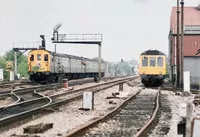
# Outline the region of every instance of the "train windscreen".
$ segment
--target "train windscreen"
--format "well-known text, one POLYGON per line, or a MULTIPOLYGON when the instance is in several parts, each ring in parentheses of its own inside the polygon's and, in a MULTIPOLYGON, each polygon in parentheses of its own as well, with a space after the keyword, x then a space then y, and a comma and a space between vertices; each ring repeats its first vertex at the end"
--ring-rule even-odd
POLYGON ((150 67, 155 67, 156 65, 156 57, 150 57, 150 67))
POLYGON ((157 65, 158 67, 162 67, 163 65, 163 57, 158 57, 157 60, 157 65))
POLYGON ((142 60, 142 66, 144 67, 148 66, 148 57, 143 57, 142 60))

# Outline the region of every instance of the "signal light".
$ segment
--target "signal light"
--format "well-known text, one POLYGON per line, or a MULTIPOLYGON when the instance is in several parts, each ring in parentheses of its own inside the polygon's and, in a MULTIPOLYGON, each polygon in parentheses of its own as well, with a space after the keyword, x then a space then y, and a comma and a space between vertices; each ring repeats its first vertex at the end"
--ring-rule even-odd
POLYGON ((40 38, 42 38, 42 48, 46 49, 45 48, 46 46, 45 45, 45 36, 44 35, 40 35, 40 38))

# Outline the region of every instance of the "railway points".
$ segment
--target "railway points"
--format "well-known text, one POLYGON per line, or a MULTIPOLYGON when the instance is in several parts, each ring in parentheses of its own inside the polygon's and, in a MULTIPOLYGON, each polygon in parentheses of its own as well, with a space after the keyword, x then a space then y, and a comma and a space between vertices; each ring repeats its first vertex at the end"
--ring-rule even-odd
POLYGON ((89 127, 95 124, 93 123, 92 123, 84 125, 79 129, 73 132, 68 134, 67 136, 81 136, 85 137, 106 136, 114 136, 118 137, 125 136, 133 136, 137 137, 138 136, 144 132, 142 128, 145 124, 149 121, 153 114, 154 114, 155 116, 157 112, 159 107, 159 99, 159 95, 158 91, 156 91, 149 89, 145 89, 144 92, 141 88, 140 90, 131 96, 125 101, 126 103, 123 102, 117 109, 115 109, 101 119, 99 119, 95 121, 97 126, 93 128, 89 127), (86 133, 84 135, 83 133, 84 129, 86 133), (98 125, 97 122, 101 122, 98 125), (154 108, 155 109, 155 115, 154 113, 154 108), (138 129, 139 131, 141 133, 138 133, 138 129))
MULTIPOLYGON (((27 101, 22 102, 11 106, 4 109, 4 110, 8 109, 9 110, 5 111, 7 113, 3 116, 8 116, 7 112, 8 113, 12 111, 13 108, 14 110, 19 104, 19 108, 20 106, 23 107, 19 110, 17 111, 23 111, 20 113, 18 113, 9 117, 3 118, 1 120, 1 124, 3 124, 12 120, 20 119, 20 114, 22 118, 23 117, 27 114, 32 113, 37 110, 38 111, 42 111, 43 107, 40 107, 39 108, 40 103, 39 102, 45 102, 41 104, 42 106, 46 104, 45 103, 48 103, 47 99, 51 99, 52 101, 53 102, 48 105, 45 106, 48 107, 52 106, 56 106, 59 104, 67 103, 67 102, 75 100, 73 99, 76 98, 80 98, 82 95, 83 90, 88 90, 86 89, 94 88, 93 91, 95 92, 100 91, 107 88, 111 87, 118 84, 119 82, 123 82, 132 78, 132 79, 135 77, 129 77, 127 78, 122 78, 118 80, 112 80, 108 82, 100 84, 99 84, 93 86, 87 87, 80 89, 75 90, 70 92, 63 93, 60 95, 54 95, 47 97, 49 98, 45 97, 46 96, 40 98, 27 101), (63 96, 66 95, 70 95, 68 94, 73 94, 70 96, 66 96, 64 99, 63 96), (100 89, 96 88, 100 86, 101 86, 100 89), (35 105, 35 104, 38 106, 37 108, 35 105), (58 100, 58 97, 61 99, 58 100), (108 84, 107 86, 104 84, 108 84), (32 107, 33 105, 34 107, 34 108, 32 107), (59 97, 63 97, 61 98, 59 97), (11 109, 9 109, 10 107, 11 109)), ((4 111, 1 112, 4 113, 4 111)))
MULTIPOLYGON (((43 24, 36 20, 29 23, 32 29, 31 34, 29 28, 24 31, 25 23, 29 17, 29 8, 26 12, 26 18, 18 20, 19 32, 17 37, 13 28, 12 33, 7 41, 12 42, 13 36, 17 39, 21 37, 23 39, 30 38, 39 32, 38 28, 46 28, 41 31, 44 35, 39 35, 42 41, 38 42, 13 42, 13 49, 0 56, 0 137, 20 137, 25 136, 54 137, 62 136, 65 137, 83 137, 110 136, 119 137, 123 136, 128 137, 160 137, 164 136, 177 137, 190 137, 195 134, 200 134, 195 124, 200 118, 200 83, 199 66, 200 48, 199 44, 200 38, 200 4, 188 7, 193 1, 176 0, 176 2, 164 1, 165 6, 156 5, 158 2, 153 2, 150 7, 145 1, 140 4, 137 2, 120 2, 120 7, 126 10, 119 10, 118 6, 116 10, 110 14, 105 13, 107 6, 114 11, 116 7, 112 4, 107 3, 101 6, 104 1, 98 2, 98 6, 85 2, 81 6, 81 18, 80 28, 76 26, 74 20, 79 19, 78 8, 70 8, 63 9, 59 7, 66 2, 52 4, 54 13, 60 13, 66 10, 65 14, 46 16, 43 24), (75 49, 76 55, 65 47, 60 48, 60 45, 74 44, 73 48, 79 44, 98 45, 98 52, 87 48, 80 50, 75 49), (61 27, 61 22, 53 28, 53 38, 49 30, 49 25, 46 21, 53 22, 58 16, 64 23, 69 22, 62 29, 68 30, 67 34, 57 30, 61 27), (117 21, 112 17, 119 17, 123 22, 117 21), (144 14, 140 9, 146 9, 149 11, 144 14), (71 19, 69 15, 73 17, 73 13, 76 13, 76 18, 71 19), (97 17, 99 21, 92 22, 95 20, 93 14, 97 17), (148 25, 142 26, 142 22, 147 22, 148 25), (80 32, 80 34, 73 34, 73 32, 80 32), (115 27, 118 33, 111 28, 115 27), (87 12, 92 16, 86 16, 87 12), (101 32, 93 32, 95 29, 101 32), (135 38, 141 35, 141 39, 135 38), (119 60, 113 63, 113 59, 119 60), (172 3, 177 6, 171 7, 172 3), (88 108, 85 104, 90 104, 88 108), (106 24, 102 25, 103 20, 106 24), (107 20, 109 15, 109 21, 104 21, 107 20), (130 21, 134 18, 134 22, 130 21), (168 21, 168 25, 164 24, 168 21), (120 38, 116 37, 116 33, 120 38), (51 47, 55 45, 55 49, 51 47), (83 58, 81 54, 85 54, 83 58), (27 35, 25 38, 23 34, 27 35), (83 31, 92 33, 81 32, 83 31)), ((42 11, 47 4, 39 3, 43 6, 37 6, 35 12, 31 13, 30 17, 34 19, 36 13, 42 11)), ((2 35, 2 47, 10 45, 4 41, 4 35, 2 35)), ((1 22, 8 21, 6 24, 13 24, 4 17, 1 22)), ((6 34, 4 29, 2 29, 2 34, 6 34)), ((46 9, 45 14, 51 11, 46 9)), ((21 7, 21 3, 15 8, 21 7)), ((34 1, 30 6, 34 6, 34 1)), ((28 6, 23 7, 25 10, 28 6)))

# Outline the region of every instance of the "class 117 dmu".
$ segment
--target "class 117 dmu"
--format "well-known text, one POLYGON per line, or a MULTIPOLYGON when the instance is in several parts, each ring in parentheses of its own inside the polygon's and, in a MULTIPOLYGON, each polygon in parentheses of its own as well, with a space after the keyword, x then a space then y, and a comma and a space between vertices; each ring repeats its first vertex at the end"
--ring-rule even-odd
POLYGON ((166 55, 160 51, 156 50, 148 50, 140 54, 139 63, 139 73, 141 80, 142 83, 146 86, 152 86, 150 85, 158 86, 162 85, 164 82, 164 81, 166 74, 167 67, 166 62, 166 55))

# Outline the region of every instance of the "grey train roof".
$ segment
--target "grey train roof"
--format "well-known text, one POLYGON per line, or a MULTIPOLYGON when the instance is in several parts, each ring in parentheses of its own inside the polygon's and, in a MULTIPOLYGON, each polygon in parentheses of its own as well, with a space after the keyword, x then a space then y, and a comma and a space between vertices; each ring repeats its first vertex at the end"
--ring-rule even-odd
MULTIPOLYGON (((75 59, 83 60, 88 61, 99 62, 95 59, 91 59, 83 57, 76 56, 67 54, 63 54, 54 52, 48 50, 42 49, 48 52, 53 55, 55 55, 59 57, 61 57, 75 59)), ((102 63, 105 63, 103 62, 105 61, 101 60, 102 63)), ((42 50, 40 49, 35 49, 38 50, 42 50)), ((35 50, 32 50, 29 52, 33 51, 35 50)))
MULTIPOLYGON (((59 57, 69 58, 73 59, 77 59, 82 60, 89 61, 98 62, 94 59, 91 59, 83 57, 76 56, 67 54, 56 53, 51 51, 48 51, 50 54, 55 55, 59 57)), ((104 62, 102 61, 101 61, 102 63, 104 62)))
POLYGON ((148 50, 142 53, 140 54, 143 55, 166 55, 164 53, 157 50, 148 50))

